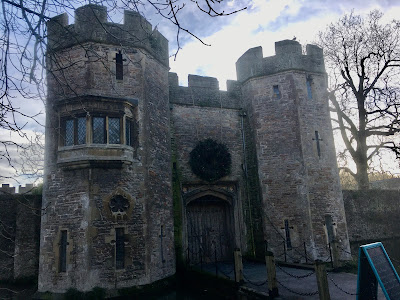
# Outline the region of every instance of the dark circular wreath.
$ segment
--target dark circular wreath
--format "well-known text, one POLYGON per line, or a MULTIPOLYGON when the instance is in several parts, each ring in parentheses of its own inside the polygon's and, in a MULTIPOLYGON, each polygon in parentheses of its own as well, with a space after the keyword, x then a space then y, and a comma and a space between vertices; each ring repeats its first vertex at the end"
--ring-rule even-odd
POLYGON ((203 180, 210 182, 217 180, 229 174, 231 170, 231 156, 226 146, 226 145, 219 143, 212 139, 205 139, 207 140, 200 141, 194 149, 190 152, 190 156, 189 163, 191 167, 193 173, 203 180))

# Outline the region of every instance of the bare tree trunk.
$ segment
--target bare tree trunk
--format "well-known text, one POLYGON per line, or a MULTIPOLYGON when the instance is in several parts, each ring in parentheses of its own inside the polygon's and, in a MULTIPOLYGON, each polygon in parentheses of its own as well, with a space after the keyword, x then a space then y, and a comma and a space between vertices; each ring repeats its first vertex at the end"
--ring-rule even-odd
POLYGON ((368 166, 367 161, 363 162, 356 162, 357 172, 355 179, 356 179, 358 185, 358 189, 361 190, 368 190, 370 187, 369 179, 368 174, 368 166))
MULTIPOLYGON (((365 130, 360 130, 358 135, 358 139, 357 144, 358 142, 356 153, 356 157, 354 157, 354 160, 356 164, 357 169, 357 173, 355 178, 357 182, 359 191, 360 190, 368 190, 370 186, 369 182, 368 171, 368 165, 367 146, 367 142, 365 132, 365 130)), ((360 125, 364 125, 362 121, 360 125)))

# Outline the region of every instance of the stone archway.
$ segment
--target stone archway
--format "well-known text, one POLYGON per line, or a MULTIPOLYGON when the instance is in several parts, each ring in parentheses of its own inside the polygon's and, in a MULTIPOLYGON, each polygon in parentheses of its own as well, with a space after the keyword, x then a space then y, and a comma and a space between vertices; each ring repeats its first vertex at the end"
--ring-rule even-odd
POLYGON ((231 203, 215 195, 210 194, 203 195, 189 202, 186 206, 187 234, 188 258, 190 264, 196 264, 202 262, 206 262, 223 261, 232 260, 234 239, 234 235, 233 212, 231 203))

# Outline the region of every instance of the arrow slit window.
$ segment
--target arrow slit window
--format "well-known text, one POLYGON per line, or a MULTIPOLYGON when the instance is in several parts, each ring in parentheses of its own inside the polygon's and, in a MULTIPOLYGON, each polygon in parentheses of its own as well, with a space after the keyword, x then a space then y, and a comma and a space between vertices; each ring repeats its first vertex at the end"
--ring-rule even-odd
POLYGON ((123 80, 123 60, 121 51, 120 50, 117 54, 116 52, 115 62, 116 60, 116 79, 119 80, 123 80))
POLYGON ((278 85, 274 85, 273 88, 274 98, 277 99, 281 99, 281 94, 279 88, 279 86, 278 85))
POLYGON ((124 229, 125 228, 116 228, 115 230, 116 234, 115 253, 115 263, 116 269, 124 269, 125 252, 124 229))
POLYGON ((61 233, 60 241, 59 246, 59 272, 66 272, 66 261, 67 243, 67 230, 62 230, 61 233))

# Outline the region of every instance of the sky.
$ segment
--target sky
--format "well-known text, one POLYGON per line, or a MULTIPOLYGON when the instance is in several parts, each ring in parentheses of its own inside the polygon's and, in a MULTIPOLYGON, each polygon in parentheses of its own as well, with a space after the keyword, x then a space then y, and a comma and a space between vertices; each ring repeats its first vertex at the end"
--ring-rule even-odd
MULTIPOLYGON (((219 80, 221 90, 226 88, 226 79, 236 79, 235 62, 244 52, 253 47, 262 46, 264 57, 274 55, 274 42, 282 40, 296 38, 303 46, 316 40, 317 34, 329 24, 335 21, 343 15, 352 11, 357 14, 365 14, 374 9, 378 9, 385 13, 385 18, 393 19, 400 15, 400 1, 338 0, 334 1, 326 0, 256 0, 249 3, 246 10, 219 19, 225 19, 212 24, 214 31, 203 39, 209 46, 205 46, 194 40, 186 42, 175 59, 171 56, 170 63, 171 72, 177 72, 181 85, 187 85, 187 74, 192 74, 215 77, 219 80)), ((246 3, 241 2, 236 5, 234 1, 230 1, 232 9, 239 8, 246 3)), ((194 32, 202 36, 202 27, 194 28, 194 32)), ((173 54, 175 44, 170 43, 170 50, 173 54)), ((167 32, 168 37, 173 35, 167 32)), ((209 32, 209 28, 204 31, 209 32)))
MULTIPOLYGON (((229 12, 247 7, 247 9, 228 16, 210 18, 196 8, 191 1, 187 1, 188 5, 179 14, 181 25, 187 28, 204 42, 211 46, 206 46, 197 40, 185 34, 180 34, 180 44, 181 48, 174 57, 177 49, 176 36, 176 28, 167 21, 150 9, 144 12, 146 17, 170 42, 170 71, 178 73, 180 85, 187 86, 188 74, 216 77, 219 81, 220 89, 226 89, 226 80, 231 79, 236 80, 235 62, 244 52, 253 47, 262 46, 264 57, 274 55, 274 42, 282 40, 296 38, 303 46, 316 40, 317 33, 323 30, 328 24, 337 20, 344 14, 349 13, 353 10, 355 14, 365 14, 374 9, 380 9, 385 15, 385 19, 390 20, 400 16, 400 1, 396 0, 265 0, 249 1, 245 0, 225 0, 222 4, 221 10, 229 12)), ((45 118, 43 101, 30 101, 23 99, 16 99, 16 104, 25 112, 32 114, 40 113, 36 123, 20 118, 26 133, 31 136, 36 131, 45 131, 43 125, 45 118)), ((4 176, 13 176, 14 172, 3 159, 0 163, 0 174, 4 176)), ((20 184, 31 183, 32 179, 21 177, 17 183, 0 177, 0 183, 9 183, 14 186, 20 184)), ((0 129, 0 140, 20 138, 0 129)), ((121 21, 116 13, 113 21, 121 21)), ((69 22, 74 22, 72 13, 69 22)), ((18 157, 18 153, 12 153, 14 157, 18 157)))

